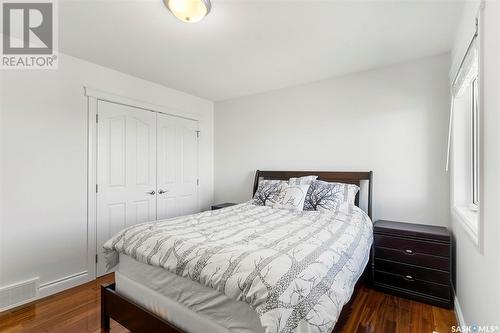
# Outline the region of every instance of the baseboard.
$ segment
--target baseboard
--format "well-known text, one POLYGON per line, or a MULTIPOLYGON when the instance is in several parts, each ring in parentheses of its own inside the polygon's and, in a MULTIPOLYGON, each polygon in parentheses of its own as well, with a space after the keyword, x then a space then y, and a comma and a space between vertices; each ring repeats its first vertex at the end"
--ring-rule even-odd
POLYGON ((92 280, 88 271, 82 271, 47 283, 41 284, 39 288, 38 297, 36 298, 42 298, 65 290, 79 285, 83 284, 92 280))
POLYGON ((459 326, 465 327, 466 325, 465 319, 464 319, 462 311, 458 298, 455 295, 454 303, 455 313, 458 323, 459 326))

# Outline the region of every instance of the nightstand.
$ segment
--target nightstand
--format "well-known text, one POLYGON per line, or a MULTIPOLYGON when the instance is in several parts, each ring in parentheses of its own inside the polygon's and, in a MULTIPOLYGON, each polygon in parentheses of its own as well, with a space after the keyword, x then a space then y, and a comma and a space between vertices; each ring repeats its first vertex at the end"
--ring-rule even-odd
POLYGON ((450 231, 443 227, 379 220, 374 223, 374 244, 372 254, 372 277, 374 287, 382 291, 443 307, 451 308, 453 304, 452 271, 452 244, 450 231))
POLYGON ((219 204, 216 204, 211 206, 211 210, 216 210, 232 206, 237 205, 236 203, 223 203, 219 204))

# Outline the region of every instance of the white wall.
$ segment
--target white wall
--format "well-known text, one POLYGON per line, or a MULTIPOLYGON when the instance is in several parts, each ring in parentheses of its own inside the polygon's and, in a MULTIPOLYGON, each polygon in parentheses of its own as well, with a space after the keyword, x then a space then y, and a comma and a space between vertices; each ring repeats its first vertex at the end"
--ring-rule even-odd
MULTIPOLYGON (((452 216, 452 227, 456 242, 457 278, 456 294, 459 304, 458 313, 466 325, 495 325, 500 326, 500 285, 498 281, 500 274, 500 221, 498 208, 500 200, 500 152, 499 148, 500 142, 500 30, 500 2, 487 1, 483 17, 484 29, 482 34, 484 43, 483 56, 484 76, 481 82, 484 95, 483 105, 481 110, 484 124, 482 130, 483 139, 482 176, 482 181, 480 185, 482 192, 480 208, 483 227, 483 251, 474 244, 456 216, 452 216)), ((475 1, 466 4, 462 21, 453 50, 452 56, 454 65, 450 71, 452 79, 474 31, 474 19, 477 13, 479 2, 475 1)))
POLYGON ((216 202, 231 201, 242 201, 250 199, 255 169, 296 170, 374 170, 373 206, 375 219, 382 218, 409 222, 445 225, 449 224, 449 181, 445 169, 446 147, 449 101, 448 75, 449 65, 449 54, 395 66, 331 79, 267 93, 215 103, 215 198, 216 202))
MULTIPOLYGON (((213 102, 155 84, 72 57, 59 54, 59 69, 51 71, 41 70, 17 70, 1 71, 1 155, 1 190, 0 287, 35 277, 40 277, 40 283, 44 285, 88 270, 94 262, 87 263, 87 246, 96 246, 87 242, 87 114, 83 87, 87 86, 119 95, 175 109, 199 117, 202 134, 200 141, 200 182, 201 206, 207 209, 213 201, 213 102)), ((63 287, 81 282, 92 277, 84 274, 78 278, 40 289, 41 296, 63 287)))

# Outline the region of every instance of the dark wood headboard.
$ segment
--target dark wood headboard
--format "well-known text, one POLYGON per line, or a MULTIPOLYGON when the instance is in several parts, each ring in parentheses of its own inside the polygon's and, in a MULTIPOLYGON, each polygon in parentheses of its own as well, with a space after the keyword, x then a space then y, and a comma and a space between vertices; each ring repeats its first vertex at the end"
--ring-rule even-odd
MULTIPOLYGON (((336 182, 352 184, 359 186, 361 186, 361 181, 368 181, 368 216, 372 219, 372 188, 373 182, 372 177, 373 173, 372 171, 364 172, 351 172, 329 171, 265 171, 257 170, 255 176, 252 197, 257 190, 259 179, 284 180, 288 180, 289 178, 306 176, 311 175, 317 175, 319 180, 330 182, 336 182)), ((355 204, 359 206, 359 191, 356 197, 355 204)))

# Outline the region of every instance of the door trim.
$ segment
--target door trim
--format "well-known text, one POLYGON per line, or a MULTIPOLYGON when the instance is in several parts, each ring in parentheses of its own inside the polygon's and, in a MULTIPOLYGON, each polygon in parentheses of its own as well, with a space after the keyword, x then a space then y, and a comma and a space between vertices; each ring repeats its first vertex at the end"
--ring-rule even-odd
MULTIPOLYGON (((89 87, 83 85, 84 96, 86 103, 88 127, 87 140, 87 253, 87 262, 89 277, 90 281, 97 277, 97 265, 96 261, 97 249, 97 195, 96 191, 97 177, 97 124, 96 119, 98 108, 98 101, 104 101, 136 108, 195 121, 197 122, 197 129, 199 132, 200 120, 200 116, 187 111, 182 111, 169 107, 155 104, 123 96, 118 95, 89 87)), ((199 148, 200 142, 198 138, 197 143, 197 176, 199 179, 199 148)), ((200 211, 200 188, 198 185, 197 192, 197 210, 200 211)))
POLYGON ((96 120, 98 100, 94 97, 87 97, 88 123, 88 152, 87 156, 88 162, 87 168, 88 172, 87 183, 87 228, 88 232, 87 239, 88 258, 87 258, 89 274, 92 280, 96 278, 97 262, 96 264, 97 248, 97 227, 96 223, 97 219, 97 198, 96 194, 97 172, 97 124, 96 120))
POLYGON ((147 102, 140 100, 118 95, 95 89, 88 87, 84 87, 84 95, 88 97, 92 97, 102 101, 110 102, 123 105, 160 113, 196 121, 200 121, 200 117, 188 111, 181 111, 176 109, 172 107, 159 105, 147 102))

